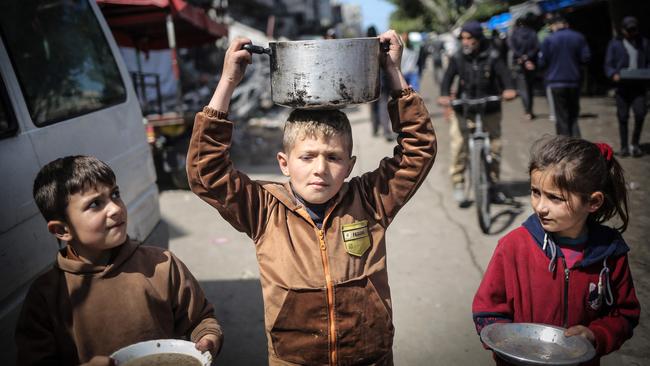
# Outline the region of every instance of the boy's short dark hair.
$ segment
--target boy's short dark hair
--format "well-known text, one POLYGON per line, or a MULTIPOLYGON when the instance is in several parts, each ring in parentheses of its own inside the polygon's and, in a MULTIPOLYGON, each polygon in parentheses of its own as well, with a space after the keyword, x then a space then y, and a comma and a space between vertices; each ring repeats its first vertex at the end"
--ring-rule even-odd
POLYGON ((66 210, 70 195, 77 193, 91 187, 95 187, 100 184, 111 186, 116 183, 115 174, 109 166, 97 158, 90 156, 77 155, 60 158, 50 162, 41 168, 34 181, 33 192, 34 199, 41 213, 46 221, 57 220, 67 221, 66 210))
POLYGON ((329 110, 319 110, 297 109, 292 111, 287 120, 284 127, 283 146, 284 152, 289 153, 296 141, 308 137, 320 138, 321 137, 328 139, 336 134, 343 138, 349 153, 351 156, 353 145, 351 128, 350 123, 345 113, 337 109, 329 110))

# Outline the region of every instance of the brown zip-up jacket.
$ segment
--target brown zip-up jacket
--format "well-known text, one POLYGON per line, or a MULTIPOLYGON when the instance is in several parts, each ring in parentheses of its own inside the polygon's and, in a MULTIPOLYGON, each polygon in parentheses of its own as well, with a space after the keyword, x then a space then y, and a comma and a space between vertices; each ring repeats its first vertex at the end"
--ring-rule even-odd
POLYGON ((144 246, 135 241, 129 240, 114 250, 114 259, 107 265, 90 264, 66 257, 67 249, 62 249, 58 254, 54 267, 37 278, 30 288, 23 305, 16 329, 17 365, 77 365, 88 361, 95 356, 108 356, 119 349, 142 341, 170 338, 187 338, 194 343, 207 334, 216 334, 220 346, 223 338, 221 329, 214 315, 213 306, 207 301, 199 284, 182 262, 169 251, 154 247, 144 246))
POLYGON ((196 115, 193 133, 188 153, 187 168, 191 189, 205 201, 216 208, 229 223, 252 238, 256 246, 265 308, 265 320, 270 364, 276 365, 392 365, 392 344, 393 340, 392 307, 386 267, 385 231, 399 210, 412 196, 425 178, 433 163, 436 152, 436 139, 429 115, 420 96, 408 88, 403 96, 389 103, 389 113, 399 139, 392 158, 384 158, 377 169, 345 183, 328 208, 321 229, 314 224, 304 207, 298 203, 288 183, 254 181, 234 168, 229 156, 233 123, 219 118, 224 114, 208 107, 196 115))

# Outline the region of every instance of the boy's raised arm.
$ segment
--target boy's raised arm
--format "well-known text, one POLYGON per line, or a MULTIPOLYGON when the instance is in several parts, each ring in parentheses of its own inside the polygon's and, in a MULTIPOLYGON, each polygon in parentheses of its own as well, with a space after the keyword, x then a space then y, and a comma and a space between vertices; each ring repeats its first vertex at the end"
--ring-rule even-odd
POLYGON ((238 38, 232 42, 227 51, 224 60, 224 64, 222 74, 216 89, 207 107, 209 107, 218 111, 228 112, 229 107, 232 95, 235 89, 243 79, 247 65, 252 63, 251 53, 241 48, 246 44, 251 43, 250 39, 244 38, 238 38))
POLYGON ((388 226, 398 211, 412 196, 424 180, 433 163, 437 149, 435 133, 427 110, 422 99, 414 90, 409 87, 402 74, 400 67, 402 47, 402 41, 393 30, 380 35, 380 42, 390 41, 390 47, 389 52, 383 56, 382 65, 391 83, 391 92, 393 99, 387 104, 393 131, 399 133, 398 144, 395 148, 393 157, 382 159, 379 168, 360 177, 360 181, 367 198, 374 208, 376 217, 380 218, 384 227, 388 226))
POLYGON ((381 43, 389 42, 389 51, 381 56, 381 64, 388 77, 390 84, 391 92, 397 92, 404 89, 407 89, 409 86, 404 77, 401 71, 401 61, 403 46, 402 40, 400 38, 394 30, 390 30, 378 36, 381 43))
POLYGON ((242 81, 247 65, 252 62, 250 53, 241 48, 251 40, 243 38, 232 42, 225 55, 223 71, 218 85, 208 106, 196 115, 187 157, 187 171, 190 187, 195 194, 218 210, 222 216, 236 229, 255 239, 261 229, 263 214, 262 209, 264 197, 262 190, 249 177, 235 169, 230 158, 230 149, 234 124, 226 119, 231 97, 236 86, 242 81))

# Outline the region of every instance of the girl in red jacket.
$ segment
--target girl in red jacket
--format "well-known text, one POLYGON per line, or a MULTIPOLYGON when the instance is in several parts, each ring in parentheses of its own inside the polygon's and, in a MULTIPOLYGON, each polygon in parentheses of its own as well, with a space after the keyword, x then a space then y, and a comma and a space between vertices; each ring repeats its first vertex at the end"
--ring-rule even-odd
MULTIPOLYGON (((567 328, 565 336, 583 336, 595 346, 597 355, 588 365, 598 365, 600 357, 616 350, 632 335, 633 328, 638 324, 640 309, 628 263, 628 247, 621 236, 628 223, 627 193, 622 168, 613 156, 612 147, 603 143, 595 144, 581 139, 558 136, 539 140, 532 148, 529 169, 531 180, 531 201, 534 212, 521 226, 508 234, 499 241, 474 299, 472 309, 475 324, 479 333, 484 326, 496 322, 525 322, 549 324, 567 328), (620 226, 612 228, 601 224, 618 215, 620 226)), ((497 365, 507 365, 504 361, 496 357, 497 365)))

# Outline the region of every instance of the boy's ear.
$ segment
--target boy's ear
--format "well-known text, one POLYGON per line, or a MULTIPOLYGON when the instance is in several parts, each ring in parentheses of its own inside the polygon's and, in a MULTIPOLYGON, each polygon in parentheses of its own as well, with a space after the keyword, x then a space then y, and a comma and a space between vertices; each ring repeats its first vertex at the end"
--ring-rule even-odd
POLYGON ((288 155, 283 152, 278 152, 277 154, 277 158, 279 165, 280 168, 284 176, 290 177, 290 175, 288 167, 288 162, 289 158, 288 155))
POLYGON ((50 220, 47 224, 48 231, 54 235, 57 239, 68 242, 72 240, 73 236, 70 230, 68 225, 64 222, 59 220, 50 220))
POLYGON ((589 205, 588 209, 590 213, 595 212, 603 205, 604 201, 604 195, 601 191, 597 191, 593 193, 592 193, 590 197, 589 196, 588 205, 589 205))
POLYGON ((356 162, 356 156, 351 156, 350 160, 347 175, 346 173, 346 177, 347 179, 350 175, 351 174, 356 162))

